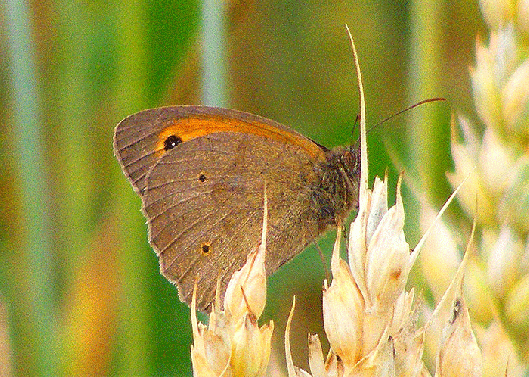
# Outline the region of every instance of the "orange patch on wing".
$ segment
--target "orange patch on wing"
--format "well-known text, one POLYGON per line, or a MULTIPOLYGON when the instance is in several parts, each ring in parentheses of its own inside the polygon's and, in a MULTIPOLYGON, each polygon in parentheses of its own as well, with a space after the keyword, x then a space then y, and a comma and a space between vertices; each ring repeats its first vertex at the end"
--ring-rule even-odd
POLYGON ((251 134, 267 138, 287 144, 297 146, 303 149, 313 158, 317 160, 324 160, 324 151, 316 144, 307 139, 301 137, 297 135, 267 124, 256 122, 247 122, 237 119, 233 119, 217 117, 205 118, 191 117, 176 120, 163 129, 159 136, 156 149, 157 153, 164 153, 164 142, 169 136, 174 135, 180 138, 184 143, 195 138, 202 137, 213 133, 224 132, 237 132, 251 134))

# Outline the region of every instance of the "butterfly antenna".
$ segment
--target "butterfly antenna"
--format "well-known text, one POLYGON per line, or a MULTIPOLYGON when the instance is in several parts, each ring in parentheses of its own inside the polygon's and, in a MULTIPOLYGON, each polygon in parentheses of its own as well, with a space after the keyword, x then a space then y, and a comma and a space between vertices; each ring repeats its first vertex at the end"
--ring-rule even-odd
POLYGON ((351 131, 351 134, 354 135, 354 133, 358 127, 360 119, 360 114, 357 114, 351 131))
MULTIPOLYGON (((401 114, 426 103, 432 102, 443 101, 447 99, 440 97, 438 98, 432 98, 423 100, 408 107, 386 118, 379 122, 375 125, 367 130, 367 133, 372 132, 376 128, 388 121, 396 117, 401 114)), ((357 127, 360 119, 360 115, 357 115, 352 130, 353 135, 357 127)), ((358 137, 354 144, 356 147, 360 142, 360 137, 358 137)))
POLYGON ((439 98, 431 98, 423 100, 412 105, 386 118, 379 122, 368 130, 368 132, 370 132, 377 127, 390 120, 412 109, 426 103, 441 101, 446 101, 446 99, 441 97, 437 97, 439 98))
MULTIPOLYGON (((361 116, 359 115, 361 114, 357 114, 351 131, 351 135, 353 138, 355 132, 359 125, 361 116)), ((356 140, 354 144, 355 145, 355 149, 359 147, 360 140, 360 132, 359 135, 356 140)))

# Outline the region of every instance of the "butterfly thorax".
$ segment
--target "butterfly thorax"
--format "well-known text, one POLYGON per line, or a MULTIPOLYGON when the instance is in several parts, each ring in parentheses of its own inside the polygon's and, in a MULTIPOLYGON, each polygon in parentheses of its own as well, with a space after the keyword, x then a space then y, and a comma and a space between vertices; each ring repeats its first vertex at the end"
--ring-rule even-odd
POLYGON ((339 147, 326 151, 326 161, 319 164, 315 168, 319 179, 312 195, 313 209, 317 212, 317 216, 320 229, 325 229, 331 226, 336 226, 341 224, 352 210, 357 207, 358 201, 358 192, 360 169, 359 151, 352 146, 350 147, 339 147))

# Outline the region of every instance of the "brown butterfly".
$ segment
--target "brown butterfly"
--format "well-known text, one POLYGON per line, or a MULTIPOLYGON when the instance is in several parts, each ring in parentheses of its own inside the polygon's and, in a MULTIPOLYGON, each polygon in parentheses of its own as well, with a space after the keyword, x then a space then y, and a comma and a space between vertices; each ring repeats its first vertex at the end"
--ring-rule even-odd
POLYGON ((262 224, 264 186, 268 197, 267 273, 271 274, 301 251, 327 229, 341 224, 357 202, 360 169, 359 150, 355 147, 340 147, 330 150, 279 123, 248 113, 218 108, 198 106, 173 106, 143 111, 125 118, 116 128, 114 138, 114 150, 123 170, 142 200, 144 213, 148 221, 150 243, 159 257, 161 273, 178 287, 181 300, 190 305, 195 279, 198 283, 197 306, 200 310, 209 311, 215 298, 217 279, 221 281, 221 298, 233 272, 241 268, 246 261, 247 254, 259 244, 262 224))

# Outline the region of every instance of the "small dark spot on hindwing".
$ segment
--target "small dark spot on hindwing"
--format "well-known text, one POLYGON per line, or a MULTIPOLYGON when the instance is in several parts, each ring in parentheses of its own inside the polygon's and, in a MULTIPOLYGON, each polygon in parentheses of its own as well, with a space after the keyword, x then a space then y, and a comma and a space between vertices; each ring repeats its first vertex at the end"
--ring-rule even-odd
POLYGON ((211 248, 209 243, 205 243, 201 245, 201 250, 204 255, 206 255, 210 253, 211 249, 211 248))

